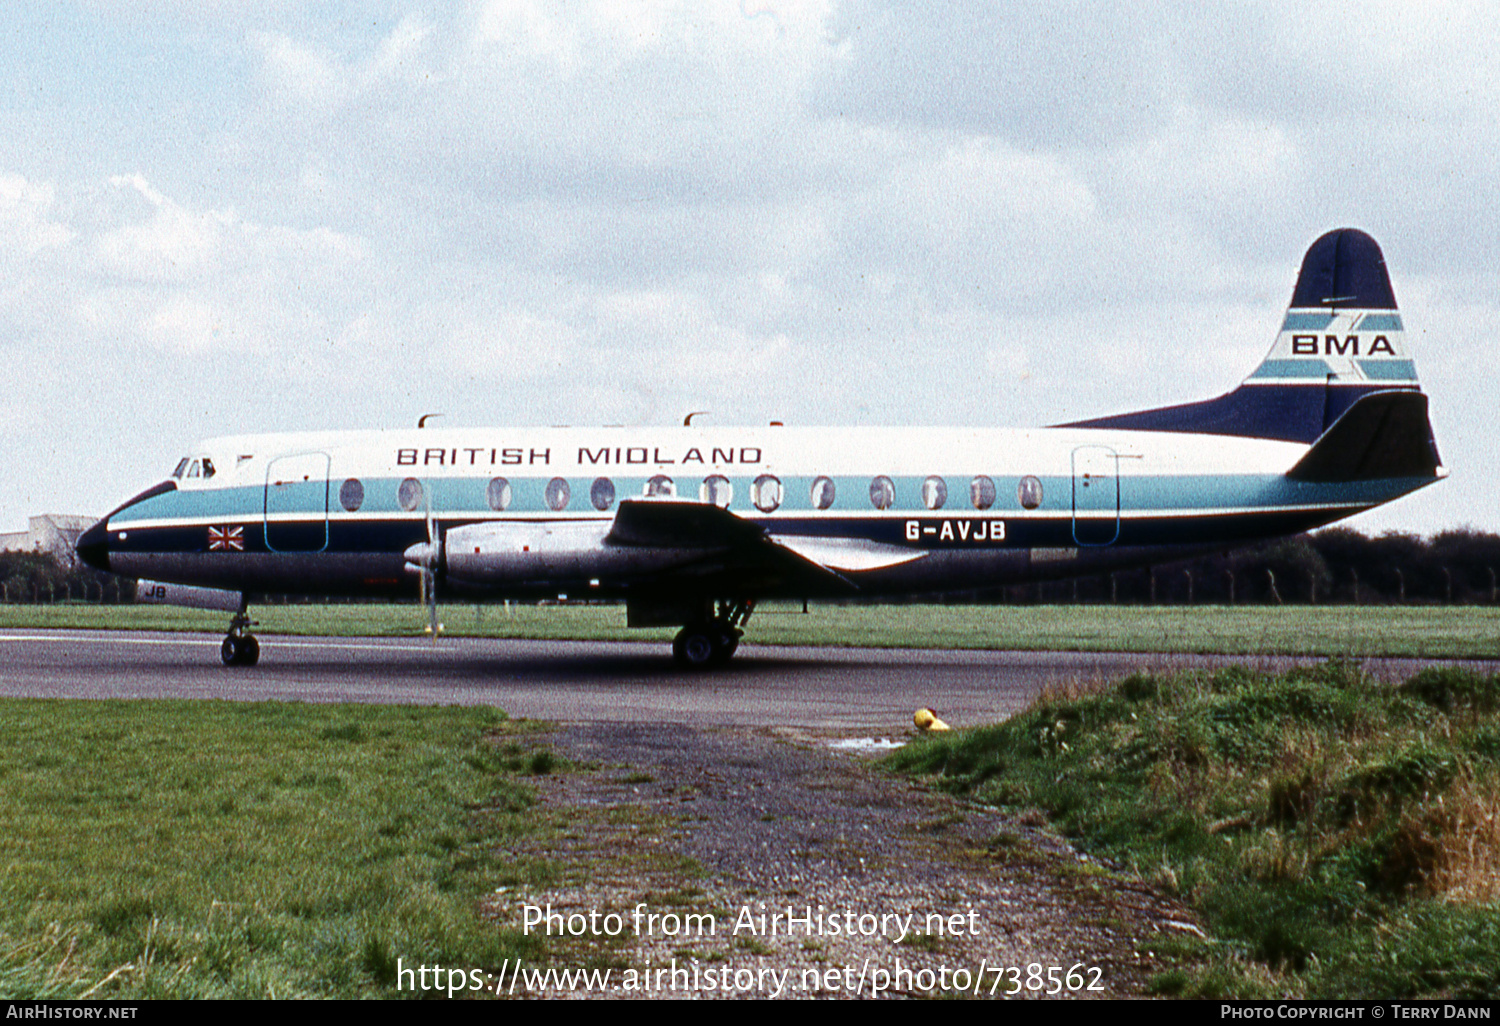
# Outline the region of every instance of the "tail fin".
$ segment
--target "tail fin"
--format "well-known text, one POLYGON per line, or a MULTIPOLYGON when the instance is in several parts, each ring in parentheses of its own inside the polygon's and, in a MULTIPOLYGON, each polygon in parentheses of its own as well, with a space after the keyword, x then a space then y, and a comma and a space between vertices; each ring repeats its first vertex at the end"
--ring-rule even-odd
POLYGON ((1267 357, 1240 387, 1215 399, 1075 423, 1070 426, 1234 435, 1313 443, 1359 400, 1373 392, 1419 388, 1383 255, 1374 239, 1357 229, 1343 228, 1324 234, 1307 250, 1281 330, 1267 357))
POLYGON ((1339 229, 1320 237, 1307 252, 1282 329, 1266 359, 1245 383, 1261 387, 1292 384, 1307 384, 1337 388, 1385 389, 1418 387, 1415 368, 1407 350, 1404 331, 1382 253, 1374 239, 1355 229, 1339 229))

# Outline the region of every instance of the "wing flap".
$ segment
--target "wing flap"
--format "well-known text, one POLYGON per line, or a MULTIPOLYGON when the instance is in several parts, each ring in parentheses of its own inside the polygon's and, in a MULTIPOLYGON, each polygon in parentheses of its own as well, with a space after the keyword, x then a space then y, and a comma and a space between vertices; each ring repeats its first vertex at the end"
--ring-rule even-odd
POLYGON ((810 562, 833 571, 856 572, 885 568, 913 561, 923 554, 919 551, 856 538, 843 538, 773 535, 771 541, 810 562))
POLYGON ((761 592, 811 585, 817 590, 857 591, 857 586, 839 571, 868 569, 898 562, 890 553, 877 553, 873 549, 890 549, 912 559, 916 554, 857 540, 770 537, 762 526, 712 504, 677 500, 643 498, 622 501, 604 543, 613 546, 700 550, 704 557, 663 576, 686 582, 691 581, 731 593, 740 589, 761 592))

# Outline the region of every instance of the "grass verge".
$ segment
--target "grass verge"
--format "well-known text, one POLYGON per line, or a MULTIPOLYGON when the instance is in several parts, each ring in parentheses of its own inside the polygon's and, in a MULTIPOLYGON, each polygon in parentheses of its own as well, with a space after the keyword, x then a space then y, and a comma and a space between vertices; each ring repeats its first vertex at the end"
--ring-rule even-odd
POLYGON ((548 770, 522 736, 530 729, 488 709, 151 701, 119 702, 8 700, 0 706, 7 744, 0 751, 0 993, 9 998, 395 997, 397 960, 488 969, 516 956, 537 957, 536 941, 482 917, 482 904, 497 883, 524 886, 548 880, 556 871, 543 856, 502 860, 495 839, 534 836, 550 827, 535 809, 527 776, 548 770))
POLYGON ((1500 996, 1500 726, 1500 679, 1453 668, 1426 669, 1396 688, 1375 684, 1348 662, 1334 661, 1272 677, 1240 668, 1169 675, 1138 674, 1096 691, 1057 689, 1005 724, 921 739, 887 759, 898 771, 934 777, 939 786, 993 805, 1041 808, 1083 848, 1127 868, 1190 903, 1219 940, 1205 969, 1162 975, 1158 991, 1197 997, 1420 998, 1500 996))
MULTIPOLYGON (((946 606, 928 605, 854 606, 816 605, 804 616, 799 605, 765 603, 751 621, 749 640, 763 644, 905 648, 947 648, 1331 656, 1500 659, 1500 609, 1477 607, 1307 607, 946 606)), ((440 606, 440 617, 449 636, 636 641, 667 641, 674 629, 629 630, 621 606, 489 606, 440 606)), ((107 607, 61 603, 54 606, 0 606, 0 629, 41 628, 182 630, 224 633, 228 614, 152 606, 107 607)), ((428 618, 418 605, 254 606, 259 633, 331 636, 421 636, 428 618)))

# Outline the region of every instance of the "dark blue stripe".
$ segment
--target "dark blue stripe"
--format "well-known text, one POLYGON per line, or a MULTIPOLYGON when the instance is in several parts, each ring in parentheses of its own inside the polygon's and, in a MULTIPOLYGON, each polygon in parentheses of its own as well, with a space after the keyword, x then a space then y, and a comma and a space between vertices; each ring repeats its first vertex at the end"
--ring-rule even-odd
POLYGON ((1312 444, 1356 400, 1373 392, 1389 390, 1389 385, 1327 385, 1309 384, 1243 385, 1231 392, 1211 400, 1069 423, 1062 427, 1103 428, 1238 436, 1312 444))

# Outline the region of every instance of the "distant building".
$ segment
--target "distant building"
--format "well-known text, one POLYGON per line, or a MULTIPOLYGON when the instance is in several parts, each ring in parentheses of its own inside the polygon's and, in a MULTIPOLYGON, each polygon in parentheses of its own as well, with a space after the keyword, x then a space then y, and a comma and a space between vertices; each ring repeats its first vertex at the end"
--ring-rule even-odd
POLYGON ((29 528, 24 532, 0 533, 0 551, 23 551, 51 554, 62 566, 71 567, 76 563, 75 546, 80 535, 96 522, 98 518, 84 515, 46 514, 28 518, 29 528))

